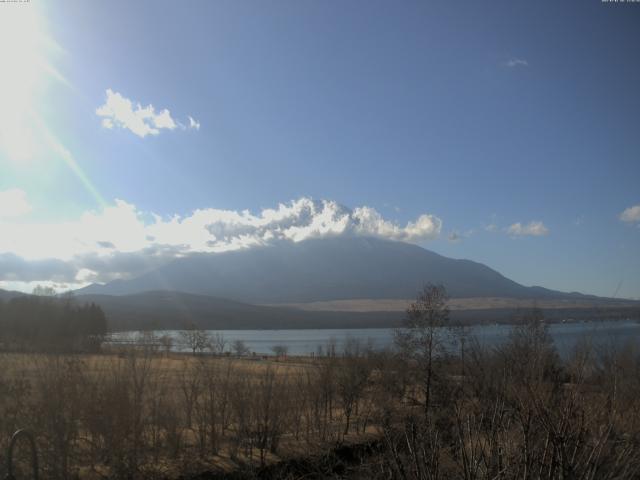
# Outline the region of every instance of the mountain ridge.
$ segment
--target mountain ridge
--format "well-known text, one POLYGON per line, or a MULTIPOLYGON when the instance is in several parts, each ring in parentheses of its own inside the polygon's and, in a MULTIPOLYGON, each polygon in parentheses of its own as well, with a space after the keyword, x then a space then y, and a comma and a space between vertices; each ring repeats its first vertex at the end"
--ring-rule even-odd
POLYGON ((201 253, 174 260, 159 268, 132 279, 113 281, 103 285, 93 284, 76 291, 77 294, 97 294, 122 295, 159 290, 166 290, 218 297, 254 304, 275 304, 368 298, 374 299, 387 298, 398 299, 413 298, 425 283, 443 284, 452 297, 557 298, 600 298, 575 292, 570 293, 555 291, 539 286, 525 287, 483 264, 470 260, 449 258, 413 244, 367 237, 334 237, 212 254, 201 253))

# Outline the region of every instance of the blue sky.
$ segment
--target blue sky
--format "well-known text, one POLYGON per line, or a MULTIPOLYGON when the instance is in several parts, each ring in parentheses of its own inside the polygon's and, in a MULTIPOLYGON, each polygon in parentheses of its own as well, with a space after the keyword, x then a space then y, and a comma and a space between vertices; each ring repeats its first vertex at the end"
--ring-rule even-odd
MULTIPOLYGON (((0 56, 21 75, 5 80, 1 100, 23 113, 25 103, 34 114, 17 122, 5 113, 4 130, 20 125, 31 149, 0 145, 0 199, 16 208, 0 206, 1 254, 5 254, 4 287, 29 288, 36 282, 67 286, 136 274, 134 270, 109 266, 107 275, 99 269, 119 254, 142 254, 163 239, 162 245, 197 244, 198 231, 186 225, 196 209, 209 212, 197 221, 206 229, 212 222, 243 227, 266 221, 262 211, 286 204, 300 227, 330 211, 338 221, 343 210, 299 201, 305 198, 330 201, 354 211, 347 230, 414 242, 444 255, 481 261, 523 284, 611 296, 640 297, 640 206, 640 117, 640 28, 640 3, 603 3, 599 0, 515 2, 234 1, 150 2, 32 1, 28 4, 0 5, 0 18, 17 18, 31 26, 14 35, 44 39, 31 49, 3 47, 0 56), (24 232, 50 232, 52 241, 24 247, 24 232), (157 132, 142 135, 125 120, 127 99, 139 125, 157 132), (45 58, 31 82, 20 80, 34 70, 19 59, 45 58), (159 222, 151 214, 160 215, 163 233, 150 234, 134 220, 147 225, 159 222), (247 208, 252 216, 235 220, 220 211, 241 212, 247 208), (117 229, 155 239, 120 238, 117 229), (115 246, 106 250, 88 244, 95 241, 115 246), (77 240, 82 246, 80 253, 68 247, 77 240), (86 232, 105 230, 99 239, 86 232), (93 258, 92 263, 76 258, 79 254, 93 258), (25 99, 10 92, 26 90, 25 99)), ((324 224, 311 235, 342 232, 324 224)))

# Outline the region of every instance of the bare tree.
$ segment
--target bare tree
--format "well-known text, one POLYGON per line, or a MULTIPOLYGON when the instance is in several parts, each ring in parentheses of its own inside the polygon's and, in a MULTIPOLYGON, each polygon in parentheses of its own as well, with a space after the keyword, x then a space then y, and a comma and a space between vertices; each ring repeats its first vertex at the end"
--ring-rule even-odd
POLYGON ((180 336, 183 344, 189 348, 192 352, 194 356, 198 353, 203 353, 208 347, 209 349, 211 343, 210 338, 206 331, 194 328, 180 331, 180 336))
POLYGON ((209 342, 208 347, 213 355, 221 355, 224 353, 227 343, 226 339, 225 339, 223 334, 219 333, 214 334, 209 336, 209 342))
POLYGON ((288 346, 284 345, 274 345, 271 349, 273 353, 276 357, 285 357, 288 353, 288 346))
POLYGON ((39 284, 33 288, 32 294, 38 296, 51 297, 55 297, 56 295, 56 290, 53 288, 49 286, 43 286, 39 284))
POLYGON ((179 374, 179 387, 182 394, 182 406, 185 416, 185 427, 189 429, 192 427, 194 410, 197 399, 202 389, 201 378, 196 372, 195 368, 190 364, 185 364, 179 374))
POLYGON ((171 351, 173 344, 173 337, 169 336, 171 335, 163 335, 159 338, 159 342, 164 350, 166 355, 168 355, 171 351))
POLYGON ((465 360, 466 348, 468 345, 472 330, 471 326, 465 324, 461 322, 458 322, 450 326, 450 331, 452 332, 454 341, 459 347, 461 367, 460 372, 463 381, 464 383, 465 369, 465 360))
POLYGON ((420 378, 418 382, 422 387, 424 399, 423 403, 425 416, 428 416, 432 393, 432 386, 434 370, 433 365, 435 356, 443 350, 443 327, 447 326, 449 321, 448 296, 444 287, 440 285, 427 284, 407 310, 404 328, 396 331, 396 343, 401 350, 403 354, 417 363, 420 378))
POLYGON ((158 338, 153 331, 143 331, 138 334, 135 339, 135 344, 144 350, 154 354, 159 346, 160 342, 158 338))
POLYGON ((240 357, 248 355, 250 352, 249 348, 243 340, 237 339, 239 340, 235 340, 232 344, 232 349, 235 355, 240 357))
POLYGON ((363 395, 368 382, 371 371, 371 365, 367 358, 362 354, 362 349, 359 341, 354 338, 349 338, 346 343, 342 359, 338 368, 336 376, 337 390, 342 407, 345 419, 345 426, 343 434, 346 436, 349 432, 352 415, 354 411, 357 413, 359 401, 363 395))
POLYGON ((280 439, 285 426, 284 417, 286 409, 287 387, 286 389, 287 379, 269 367, 266 371, 262 372, 256 383, 252 388, 252 406, 254 421, 252 432, 253 441, 259 452, 261 465, 265 465, 266 452, 276 453, 280 439))

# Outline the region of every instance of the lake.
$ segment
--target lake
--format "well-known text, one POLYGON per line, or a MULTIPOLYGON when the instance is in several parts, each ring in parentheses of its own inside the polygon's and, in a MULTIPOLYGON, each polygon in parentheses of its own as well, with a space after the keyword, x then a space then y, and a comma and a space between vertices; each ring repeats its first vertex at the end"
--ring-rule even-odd
MULTIPOLYGON (((374 329, 306 329, 284 330, 213 330, 208 333, 223 335, 227 345, 236 340, 243 340, 252 353, 261 354, 271 354, 273 346, 282 345, 288 347, 289 355, 313 355, 321 345, 325 350, 328 343, 334 343, 338 352, 348 338, 356 338, 378 349, 383 349, 393 345, 394 329, 386 328, 376 328, 374 329)), ((630 341, 640 342, 640 323, 632 320, 621 320, 617 321, 601 321, 549 324, 549 331, 560 354, 567 355, 579 341, 590 338, 594 345, 603 346, 621 346, 630 341)), ((507 339, 512 328, 510 325, 484 325, 470 327, 470 335, 474 336, 484 346, 498 346, 507 339)), ((140 332, 120 332, 113 334, 110 341, 117 344, 134 341, 140 332)), ((188 350, 180 342, 180 331, 169 330, 152 332, 158 336, 168 335, 174 338, 174 350, 179 351, 188 350)))

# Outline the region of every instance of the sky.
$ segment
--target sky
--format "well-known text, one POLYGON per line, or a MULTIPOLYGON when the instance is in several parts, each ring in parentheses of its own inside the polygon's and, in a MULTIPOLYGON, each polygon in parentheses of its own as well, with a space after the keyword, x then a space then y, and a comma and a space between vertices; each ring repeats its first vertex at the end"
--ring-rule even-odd
POLYGON ((62 290, 136 275, 191 252, 215 252, 330 235, 367 235, 414 243, 444 255, 481 261, 519 283, 606 296, 640 298, 640 2, 567 1, 405 1, 137 1, 32 0, 25 3, 0 3, 0 228, 0 287, 29 291, 38 283, 62 290))

